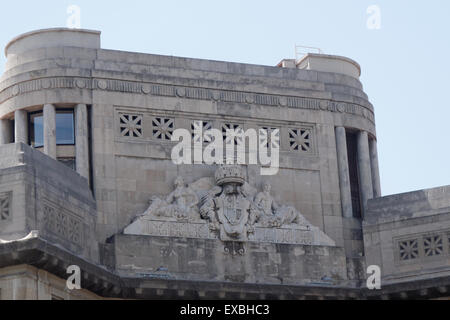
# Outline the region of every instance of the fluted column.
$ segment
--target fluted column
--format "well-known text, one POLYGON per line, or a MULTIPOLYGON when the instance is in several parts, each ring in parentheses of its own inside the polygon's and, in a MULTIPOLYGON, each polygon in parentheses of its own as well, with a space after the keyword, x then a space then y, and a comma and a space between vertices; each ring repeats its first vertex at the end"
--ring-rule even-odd
POLYGON ((27 111, 23 110, 17 110, 16 109, 14 118, 15 124, 15 143, 21 143, 28 144, 28 115, 27 111))
POLYGON ((75 107, 75 112, 76 132, 75 130, 76 138, 76 171, 82 176, 89 180, 89 157, 88 134, 88 123, 87 106, 84 104, 80 104, 75 107))
POLYGON ((2 119, 1 121, 0 119, 0 145, 8 144, 12 142, 12 123, 11 121, 6 119, 2 119))
POLYGON ((381 197, 381 187, 379 169, 378 157, 377 148, 377 141, 374 139, 370 139, 369 144, 370 153, 371 167, 372 178, 373 192, 373 196, 374 198, 379 197, 381 197))
POLYGON ((341 200, 342 213, 343 217, 351 218, 353 214, 350 181, 348 159, 347 146, 346 135, 346 131, 344 127, 336 127, 335 131, 336 139, 337 158, 338 166, 339 179, 341 200))
POLYGON ((359 173, 360 190, 363 212, 364 216, 367 208, 367 201, 373 198, 373 194, 372 175, 370 161, 368 135, 366 131, 359 131, 357 139, 357 153, 359 173))
POLYGON ((46 104, 43 110, 43 120, 44 142, 44 153, 50 157, 56 160, 56 111, 54 105, 46 104))

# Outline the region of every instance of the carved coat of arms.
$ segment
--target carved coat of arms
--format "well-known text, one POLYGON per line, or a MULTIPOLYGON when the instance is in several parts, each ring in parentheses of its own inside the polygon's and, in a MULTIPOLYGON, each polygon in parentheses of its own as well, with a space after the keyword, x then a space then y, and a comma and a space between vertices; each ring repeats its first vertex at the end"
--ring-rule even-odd
MULTIPOLYGON (((239 191, 239 185, 231 184, 224 187, 224 189, 221 195, 215 198, 207 200, 202 207, 203 216, 210 217, 215 215, 219 224, 220 238, 224 240, 241 240, 247 238, 247 234, 253 231, 252 226, 256 217, 256 208, 254 208, 252 203, 239 191), (212 201, 212 203, 208 203, 208 201, 212 201)), ((214 224, 210 227, 216 228, 218 224, 214 224)))
POLYGON ((132 225, 137 226, 140 219, 157 223, 163 221, 177 223, 185 223, 199 226, 208 223, 206 228, 212 234, 217 234, 218 238, 225 241, 246 241, 255 236, 255 229, 268 228, 283 228, 283 230, 295 229, 299 232, 308 232, 313 230, 323 238, 326 243, 333 243, 325 235, 307 221, 294 207, 277 204, 271 194, 271 188, 268 183, 264 184, 262 191, 258 193, 256 189, 251 186, 246 182, 243 167, 238 165, 223 165, 218 168, 215 174, 215 179, 207 178, 200 179, 187 186, 182 178, 178 177, 175 182, 175 190, 167 196, 162 198, 154 196, 148 209, 142 214, 136 217, 132 225))

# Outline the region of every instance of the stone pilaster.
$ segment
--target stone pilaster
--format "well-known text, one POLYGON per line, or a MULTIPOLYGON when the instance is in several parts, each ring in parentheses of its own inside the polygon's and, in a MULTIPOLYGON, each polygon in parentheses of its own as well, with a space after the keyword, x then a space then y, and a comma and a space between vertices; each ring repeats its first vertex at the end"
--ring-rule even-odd
POLYGON ((54 105, 46 104, 43 110, 43 120, 44 142, 44 153, 50 157, 56 160, 56 111, 54 105))
POLYGON ((76 171, 82 176, 89 180, 89 157, 88 134, 88 121, 87 106, 84 104, 80 104, 75 107, 75 112, 76 132, 75 130, 76 138, 76 171))
POLYGON ((28 144, 28 115, 27 111, 23 110, 16 110, 15 113, 15 142, 17 143, 21 143, 28 144))
POLYGON ((336 127, 335 132, 336 138, 337 158, 338 164, 339 178, 341 201, 342 213, 343 217, 350 218, 353 216, 350 182, 348 160, 347 146, 346 137, 346 131, 344 127, 336 127))
POLYGON ((373 190, 373 196, 374 198, 381 197, 381 187, 379 169, 378 157, 377 148, 377 141, 374 139, 370 139, 369 144, 370 153, 371 167, 372 178, 373 190))
POLYGON ((361 199, 363 211, 363 215, 365 215, 367 207, 367 201, 373 198, 373 194, 372 175, 371 169, 369 148, 368 133, 365 131, 359 131, 357 138, 357 153, 359 173, 359 178, 361 199))

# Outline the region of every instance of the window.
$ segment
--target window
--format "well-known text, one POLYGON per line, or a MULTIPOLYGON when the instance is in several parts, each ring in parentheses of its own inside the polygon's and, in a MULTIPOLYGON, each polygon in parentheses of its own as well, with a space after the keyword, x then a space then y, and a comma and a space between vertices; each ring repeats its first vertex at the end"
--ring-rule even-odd
POLYGON ((31 146, 35 148, 43 147, 43 116, 41 111, 40 113, 38 113, 30 114, 30 138, 31 146))
POLYGON ((353 217, 358 218, 362 218, 361 200, 360 196, 359 177, 358 169, 357 150, 357 137, 355 133, 347 131, 346 134, 347 148, 348 158, 349 172, 351 195, 353 213, 353 217))
MULTIPOLYGON (((57 110, 55 115, 56 127, 56 145, 75 145, 74 119, 74 115, 73 110, 57 110)), ((44 135, 43 116, 43 112, 39 112, 30 114, 30 142, 32 147, 37 148, 43 147, 44 143, 44 135)))
POLYGON ((56 110, 56 141, 57 145, 75 145, 74 122, 74 115, 73 110, 56 110))

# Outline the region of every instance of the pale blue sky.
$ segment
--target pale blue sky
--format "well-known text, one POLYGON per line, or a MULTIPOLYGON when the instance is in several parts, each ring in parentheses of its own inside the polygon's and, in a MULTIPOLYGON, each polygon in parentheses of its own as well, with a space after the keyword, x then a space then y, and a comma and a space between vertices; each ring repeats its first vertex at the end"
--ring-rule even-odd
MULTIPOLYGON (((450 90, 450 2, 446 0, 415 1, 391 0, 265 1, 257 0, 191 1, 114 1, 48 0, 32 1, 16 0, 3 3, 0 18, 0 45, 2 49, 14 36, 36 29, 66 26, 68 5, 75 4, 81 8, 81 28, 102 30, 102 48, 268 65, 275 65, 283 58, 294 58, 294 44, 319 47, 326 53, 348 56, 362 65, 361 81, 375 108, 378 137, 378 147, 383 194, 385 195, 450 184, 450 104, 447 94, 450 90), (378 5, 381 10, 381 30, 370 30, 365 26, 369 15, 365 12, 370 5, 378 5)), ((5 57, 1 54, 0 73, 3 69, 5 57)))

